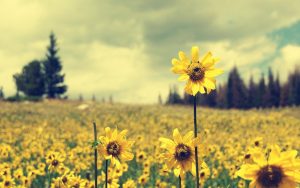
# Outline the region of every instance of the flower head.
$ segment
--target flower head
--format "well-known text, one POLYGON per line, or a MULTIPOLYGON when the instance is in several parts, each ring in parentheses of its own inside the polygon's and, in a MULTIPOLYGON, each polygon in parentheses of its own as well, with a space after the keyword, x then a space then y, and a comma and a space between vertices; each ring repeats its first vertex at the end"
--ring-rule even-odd
POLYGON ((251 180, 250 187, 265 188, 279 187, 279 188, 283 187, 295 188, 297 183, 300 183, 300 160, 296 159, 297 151, 293 150, 281 152, 279 147, 276 145, 269 149, 265 156, 265 153, 255 154, 253 157, 254 164, 246 164, 242 165, 240 170, 237 173, 237 175, 247 180, 251 180))
POLYGON ((111 130, 109 127, 105 128, 106 136, 101 136, 100 139, 101 144, 98 145, 98 153, 106 159, 111 159, 112 165, 117 165, 115 166, 120 167, 120 162, 123 161, 128 161, 132 160, 134 156, 131 152, 131 146, 133 145, 133 141, 130 141, 126 140, 126 138, 127 130, 123 130, 119 134, 117 129, 113 130, 111 130))
POLYGON ((208 52, 200 61, 199 56, 199 47, 193 46, 191 52, 191 60, 186 56, 184 52, 180 51, 179 54, 179 60, 175 58, 171 60, 173 66, 171 70, 176 74, 180 74, 179 81, 187 81, 185 89, 187 93, 195 96, 199 92, 202 94, 206 93, 210 93, 212 90, 216 89, 216 82, 215 77, 223 73, 224 72, 220 69, 213 68, 215 64, 219 59, 212 56, 211 52, 208 52))
POLYGON ((194 150, 195 146, 199 145, 199 139, 197 138, 193 138, 193 132, 191 131, 182 137, 177 128, 173 132, 173 137, 174 141, 167 138, 162 138, 158 139, 162 142, 161 148, 165 149, 166 153, 162 154, 163 159, 165 160, 167 165, 169 169, 173 169, 174 167, 174 173, 177 177, 179 174, 182 178, 184 174, 189 171, 194 175, 196 171, 194 170, 195 168, 195 154, 194 150))

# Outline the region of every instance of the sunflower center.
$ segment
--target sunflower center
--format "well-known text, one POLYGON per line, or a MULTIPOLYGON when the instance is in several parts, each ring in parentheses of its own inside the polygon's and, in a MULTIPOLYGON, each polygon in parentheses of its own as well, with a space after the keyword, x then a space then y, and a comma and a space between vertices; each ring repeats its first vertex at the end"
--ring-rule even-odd
POLYGON ((107 152, 109 155, 118 156, 120 153, 120 145, 116 142, 110 142, 107 146, 107 152))
POLYGON ((191 155, 191 151, 190 147, 184 144, 178 144, 175 149, 175 156, 176 160, 181 161, 183 161, 189 159, 191 155))
POLYGON ((268 165, 260 169, 257 175, 258 175, 258 180, 257 178, 258 183, 259 183, 264 187, 278 187, 282 180, 284 175, 282 170, 280 167, 272 165, 268 165))
POLYGON ((4 185, 6 186, 10 186, 10 181, 5 181, 4 185))
POLYGON ((191 80, 194 81, 198 81, 203 79, 205 74, 204 69, 201 67, 199 61, 198 63, 194 63, 189 66, 188 70, 188 74, 191 80))
POLYGON ((57 166, 59 162, 57 161, 59 160, 53 160, 51 164, 54 166, 57 166))
POLYGON ((65 175, 62 179, 62 181, 65 185, 68 181, 67 176, 66 178, 65 175))

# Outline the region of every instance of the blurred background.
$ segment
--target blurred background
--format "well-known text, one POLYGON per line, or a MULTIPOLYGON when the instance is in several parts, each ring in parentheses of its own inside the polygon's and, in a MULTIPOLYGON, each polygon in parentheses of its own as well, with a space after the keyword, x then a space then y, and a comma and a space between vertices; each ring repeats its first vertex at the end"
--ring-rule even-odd
POLYGON ((34 0, 1 0, 0 5, 0 99, 12 101, 49 99, 90 100, 106 102, 137 103, 153 104, 157 103, 180 104, 191 104, 191 98, 183 93, 184 83, 177 82, 177 76, 170 72, 172 58, 177 57, 179 49, 189 54, 191 46, 199 45, 201 56, 208 51, 212 51, 213 55, 222 59, 218 66, 226 73, 218 78, 218 90, 210 95, 199 97, 199 104, 214 107, 233 108, 274 107, 300 105, 300 78, 299 74, 300 52, 300 1, 291 0, 241 1, 179 1, 166 0, 162 1, 127 1, 70 0, 60 1, 46 0, 42 1, 34 0))

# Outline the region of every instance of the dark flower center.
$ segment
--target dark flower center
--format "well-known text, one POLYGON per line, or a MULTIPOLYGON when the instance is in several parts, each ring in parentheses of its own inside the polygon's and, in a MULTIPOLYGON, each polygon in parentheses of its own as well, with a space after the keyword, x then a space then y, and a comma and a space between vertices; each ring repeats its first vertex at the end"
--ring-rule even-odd
POLYGON ((107 152, 109 155, 118 156, 120 153, 120 145, 116 142, 110 142, 107 146, 107 152))
POLYGON ((184 144, 178 144, 176 147, 175 152, 175 156, 176 160, 181 161, 183 161, 189 159, 191 155, 191 151, 190 147, 184 144))
POLYGON ((257 175, 258 176, 257 181, 262 187, 267 188, 274 188, 278 187, 282 180, 284 175, 282 170, 280 167, 272 165, 267 165, 260 169, 257 175))
POLYGON ((65 185, 66 184, 68 180, 67 177, 64 176, 62 179, 62 181, 65 185))
POLYGON ((198 81, 203 79, 205 74, 204 70, 203 69, 199 64, 199 63, 195 64, 190 65, 188 73, 191 80, 194 81, 198 81))
POLYGON ((53 160, 52 163, 53 166, 57 166, 59 164, 58 160, 53 160))
POLYGON ((4 185, 6 186, 10 186, 10 181, 5 181, 4 185))
POLYGON ((250 159, 251 155, 252 154, 247 154, 243 157, 246 159, 250 159))

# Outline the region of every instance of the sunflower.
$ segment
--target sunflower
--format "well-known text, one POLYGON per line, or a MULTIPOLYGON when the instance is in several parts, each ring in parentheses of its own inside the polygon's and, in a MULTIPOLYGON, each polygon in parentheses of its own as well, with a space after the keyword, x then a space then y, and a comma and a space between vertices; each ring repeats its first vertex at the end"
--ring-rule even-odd
POLYGON ((266 154, 262 153, 259 155, 257 154, 253 156, 252 155, 254 163, 252 164, 246 164, 242 165, 240 170, 237 173, 237 175, 243 178, 251 181, 250 188, 295 188, 300 181, 300 160, 296 159, 297 151, 293 150, 281 152, 279 147, 276 145, 270 148, 266 154))
POLYGON ((46 163, 50 166, 48 168, 51 172, 56 171, 57 171, 62 167, 65 165, 63 163, 65 159, 66 158, 59 153, 57 152, 51 152, 47 155, 46 159, 46 163))
POLYGON ((166 162, 168 169, 173 169, 174 167, 174 173, 178 178, 179 174, 182 178, 184 178, 184 174, 189 171, 194 175, 195 175, 195 155, 194 148, 199 145, 199 139, 194 137, 192 130, 182 137, 177 128, 173 132, 173 137, 174 141, 171 140, 167 138, 159 138, 159 141, 162 143, 161 146, 162 149, 166 149, 166 153, 162 154, 162 157, 166 162))
POLYGON ((180 74, 179 81, 187 81, 186 88, 185 86, 185 91, 189 94, 195 96, 199 92, 202 94, 206 93, 210 93, 212 90, 216 89, 216 82, 215 77, 223 73, 221 69, 214 68, 215 63, 220 59, 213 57, 211 52, 209 52, 203 57, 200 62, 199 55, 199 47, 193 46, 191 52, 191 60, 186 56, 184 52, 180 51, 179 54, 179 60, 175 58, 172 59, 172 64, 173 66, 171 70, 176 74, 180 74))
POLYGON ((131 148, 133 144, 133 141, 127 141, 126 138, 127 130, 123 130, 119 134, 117 129, 113 130, 111 130, 108 126, 105 130, 106 136, 102 136, 99 138, 101 143, 101 144, 98 145, 98 150, 99 154, 105 158, 106 160, 110 159, 112 164, 113 165, 117 165, 115 166, 120 167, 121 161, 128 161, 132 160, 134 156, 131 152, 131 148))

